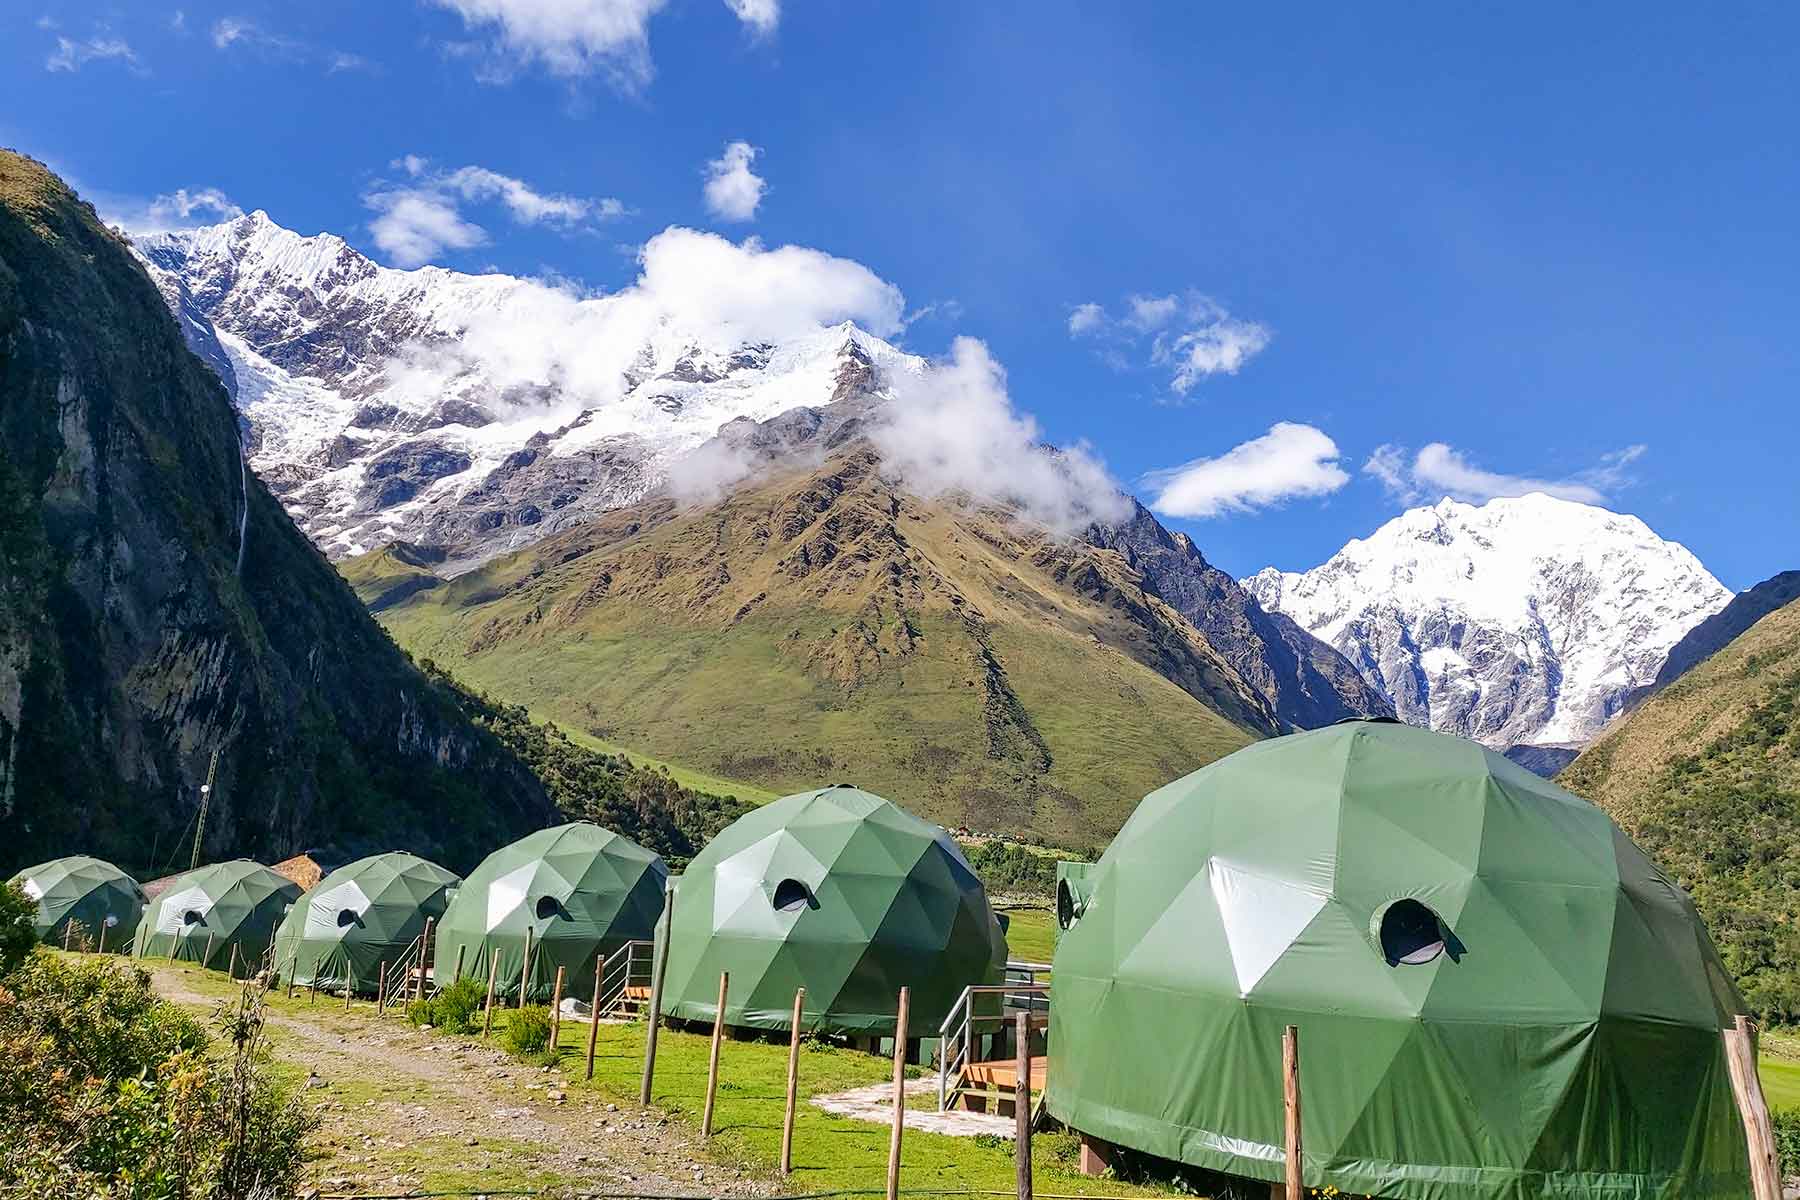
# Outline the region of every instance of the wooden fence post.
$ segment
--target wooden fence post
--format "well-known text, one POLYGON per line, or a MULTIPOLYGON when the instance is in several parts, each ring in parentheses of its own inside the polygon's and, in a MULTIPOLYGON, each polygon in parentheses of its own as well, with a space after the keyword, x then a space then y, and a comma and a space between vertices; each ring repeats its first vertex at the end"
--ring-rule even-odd
POLYGON ((209 930, 208 936, 200 966, 204 969, 209 969, 210 958, 212 953, 214 941, 214 932, 209 930))
POLYGON ((355 986, 355 973, 353 964, 346 953, 346 978, 344 1012, 349 1013, 355 986))
POLYGON ((725 1015, 730 973, 721 971, 715 1017, 710 1049, 707 1088, 703 1109, 702 1136, 711 1137, 714 1111, 721 1043, 725 1026, 725 1015))
POLYGON ((905 1095, 904 1091, 910 992, 909 987, 902 987, 899 993, 898 1010, 894 1038, 893 1081, 893 1117, 886 1185, 886 1200, 897 1200, 905 1108, 905 1095))
POLYGON ((796 988, 792 1014, 780 1159, 780 1172, 784 1177, 792 1173, 792 1139, 796 1107, 798 1068, 805 987, 796 988))
POLYGON ((422 934, 418 971, 418 979, 414 999, 420 1001, 424 1000, 427 973, 430 957, 433 926, 433 917, 427 916, 422 934))
POLYGON ((312 969, 309 984, 309 1004, 316 1002, 319 977, 319 959, 316 954, 312 969))
POLYGON ((1755 1047, 1748 1018, 1738 1014, 1732 1028, 1723 1031, 1727 1062, 1734 1095, 1746 1135, 1754 1200, 1780 1200, 1782 1192, 1780 1172, 1775 1155, 1771 1122, 1757 1069, 1755 1047))
POLYGON ((75 922, 72 914, 65 920, 65 934, 62 948, 66 952, 70 951, 72 935, 75 922))
POLYGON ((1033 1184, 1031 1149, 1031 1089, 1030 1018, 1026 1011, 1016 1013, 1015 1026, 1016 1048, 1015 1111, 1015 1156, 1017 1167, 1017 1188, 1019 1200, 1032 1200, 1033 1184))
POLYGON ((294 992, 298 957, 297 950, 290 962, 290 969, 288 977, 287 992, 287 998, 292 1000, 294 992))
POLYGON ((645 1061, 640 1086, 640 1104, 648 1106, 651 1101, 661 1002, 673 925, 672 916, 675 899, 674 890, 665 882, 664 904, 662 918, 663 932, 653 968, 649 1020, 646 1043, 645 1061))
POLYGON ((491 1031, 492 1019, 495 995, 495 988, 498 959, 497 951, 490 950, 490 969, 488 977, 484 1010, 483 1039, 487 1038, 491 1031))
POLYGON ((101 954, 105 954, 105 949, 107 929, 106 921, 103 917, 99 924, 99 932, 96 953, 101 954))
POLYGON ((599 1022, 599 1006, 602 983, 602 974, 605 962, 605 955, 601 953, 596 955, 593 996, 590 1012, 590 1032, 587 1045, 585 1078, 590 1081, 593 1077, 599 1022))
POLYGON ((380 962, 378 970, 378 992, 377 996, 378 1012, 378 1018, 385 1015, 386 986, 387 976, 387 968, 385 959, 380 962))
POLYGON ((533 944, 533 928, 528 924, 525 935, 524 950, 520 981, 519 1007, 524 1008, 527 1003, 528 990, 533 944))
POLYGON ((553 1051, 559 1046, 560 1028, 560 1009, 565 976, 565 967, 559 964, 555 978, 552 996, 550 1016, 550 1037, 549 1046, 553 1051))
POLYGON ((1302 1115, 1299 1076, 1298 1026, 1287 1025, 1283 1034, 1283 1083, 1285 1126, 1285 1200, 1304 1200, 1304 1191, 1302 1165, 1302 1115))
POLYGON ((235 973, 238 960, 239 948, 238 943, 234 941, 231 948, 231 953, 228 968, 228 979, 235 981, 236 977, 235 973))

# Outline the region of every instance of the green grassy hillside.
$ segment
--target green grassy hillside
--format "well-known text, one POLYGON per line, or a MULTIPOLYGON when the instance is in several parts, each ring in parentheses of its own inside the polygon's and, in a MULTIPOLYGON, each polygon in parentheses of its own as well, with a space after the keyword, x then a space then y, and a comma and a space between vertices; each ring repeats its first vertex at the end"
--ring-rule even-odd
POLYGON ((1664 689, 1588 749, 1559 776, 1559 782, 1600 803, 1690 891, 1752 1007, 1771 1020, 1800 1021, 1800 601, 1767 615, 1718 653, 1664 689))
MULTIPOLYGON (((385 607, 378 616, 402 644, 473 684, 607 744, 777 793, 842 781, 874 789, 950 826, 1029 832, 1035 839, 1090 846, 1107 839, 1146 792, 1273 729, 1268 706, 1186 621, 1150 592, 1116 553, 1062 540, 977 506, 922 502, 890 487, 866 446, 852 445, 816 467, 770 477, 710 507, 681 509, 664 499, 619 512, 385 607)), ((384 587, 393 573, 388 562, 346 565, 351 579, 384 587)))

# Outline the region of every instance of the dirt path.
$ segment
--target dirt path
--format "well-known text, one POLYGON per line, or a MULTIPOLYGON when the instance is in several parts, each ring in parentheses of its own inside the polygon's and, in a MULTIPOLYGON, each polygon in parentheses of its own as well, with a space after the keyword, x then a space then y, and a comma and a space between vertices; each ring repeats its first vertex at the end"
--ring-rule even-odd
MULTIPOLYGON (((734 1165, 717 1163, 688 1131, 662 1114, 630 1104, 612 1104, 588 1089, 568 1087, 569 1074, 582 1071, 579 1058, 553 1069, 530 1066, 477 1042, 421 1032, 393 1015, 378 1021, 367 1001, 348 1012, 321 996, 316 1004, 271 1004, 268 1022, 276 1068, 303 1083, 305 1100, 322 1122, 312 1141, 307 1186, 328 1195, 389 1194, 417 1190, 482 1192, 527 1189, 763 1196, 778 1190, 770 1181, 734 1165)), ((163 966, 150 969, 158 993, 184 1006, 211 1012, 222 995, 210 976, 198 981, 192 968, 163 966)))

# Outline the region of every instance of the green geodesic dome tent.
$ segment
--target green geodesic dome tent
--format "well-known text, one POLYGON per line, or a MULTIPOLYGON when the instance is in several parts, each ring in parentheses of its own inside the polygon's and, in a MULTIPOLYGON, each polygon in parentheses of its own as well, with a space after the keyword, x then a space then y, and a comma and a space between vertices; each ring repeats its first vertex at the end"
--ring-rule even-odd
POLYGON ((38 906, 34 926, 41 941, 60 946, 71 932, 79 948, 127 951, 146 903, 144 893, 135 880, 110 863, 92 857, 76 855, 52 860, 20 871, 10 882, 19 885, 38 906))
POLYGON ((1006 941, 980 881, 947 833, 871 793, 843 785, 778 799, 737 819, 702 850, 676 882, 662 1012, 681 1019, 710 1020, 716 1015, 719 972, 731 972, 725 1020, 733 1026, 787 1030, 796 988, 806 987, 803 1024, 815 1031, 877 1036, 894 1034, 899 988, 910 987, 909 1036, 932 1036, 967 985, 998 982, 1006 960, 1006 941))
POLYGON ((288 907, 302 897, 299 886, 265 866, 244 859, 197 868, 174 878, 147 906, 137 929, 134 953, 196 962, 213 969, 229 968, 235 944, 240 971, 261 965, 288 907))
POLYGON ((1470 741, 1392 723, 1352 722, 1247 747, 1146 797, 1097 865, 1055 956, 1046 1104, 1056 1119, 1104 1141, 1240 1176, 1277 1181, 1283 1174, 1282 1029, 1298 1026, 1305 1184, 1404 1200, 1746 1196, 1749 1183, 1745 1144, 1719 1034, 1744 1007, 1690 901, 1599 809, 1470 741))
POLYGON ((439 926, 433 957, 440 978, 448 979, 460 958, 464 975, 486 980, 494 957, 498 959, 496 994, 517 997, 529 930, 531 962, 528 990, 533 998, 548 999, 559 965, 567 970, 566 992, 578 997, 590 994, 596 961, 630 941, 649 941, 662 908, 667 868, 658 854, 594 823, 577 822, 537 831, 490 854, 458 888, 439 926))
POLYGON ((402 955, 422 933, 427 920, 440 918, 459 877, 442 867, 406 852, 390 852, 362 858, 326 875, 289 909, 276 934, 274 960, 284 979, 291 975, 295 985, 338 989, 348 984, 363 992, 376 992, 383 962, 398 970, 402 955))

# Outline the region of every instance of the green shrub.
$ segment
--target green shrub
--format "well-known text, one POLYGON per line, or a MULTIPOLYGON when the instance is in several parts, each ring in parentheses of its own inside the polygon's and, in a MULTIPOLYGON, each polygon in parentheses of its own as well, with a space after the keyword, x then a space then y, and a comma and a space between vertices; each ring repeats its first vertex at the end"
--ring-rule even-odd
POLYGON ((501 1035, 502 1046, 515 1057, 524 1058, 543 1052, 549 1047, 550 1031, 550 1014, 547 1006, 531 1005, 511 1012, 501 1035))
POLYGON ((0 884, 0 976, 4 976, 24 962, 31 953, 37 939, 34 924, 37 911, 36 903, 17 885, 10 883, 0 884))
POLYGON ((146 1200, 237 1200, 293 1194, 299 1181, 303 1143, 314 1119, 267 1081, 261 997, 250 995, 220 1013, 219 1022, 231 1051, 209 1056, 207 1032, 191 1016, 152 995, 147 974, 106 962, 75 962, 38 954, 0 984, 0 1107, 7 1119, 0 1131, 0 1195, 142 1198, 146 1200))
POLYGON ((410 1004, 407 1009, 407 1017, 414 1025, 428 1025, 447 1032, 463 1034, 475 1032, 480 1026, 484 989, 482 983, 471 977, 464 977, 456 981, 433 996, 410 1004))
POLYGON ((1771 1115, 1778 1161, 1784 1177, 1790 1177, 1800 1173, 1800 1108, 1775 1110, 1771 1115))

